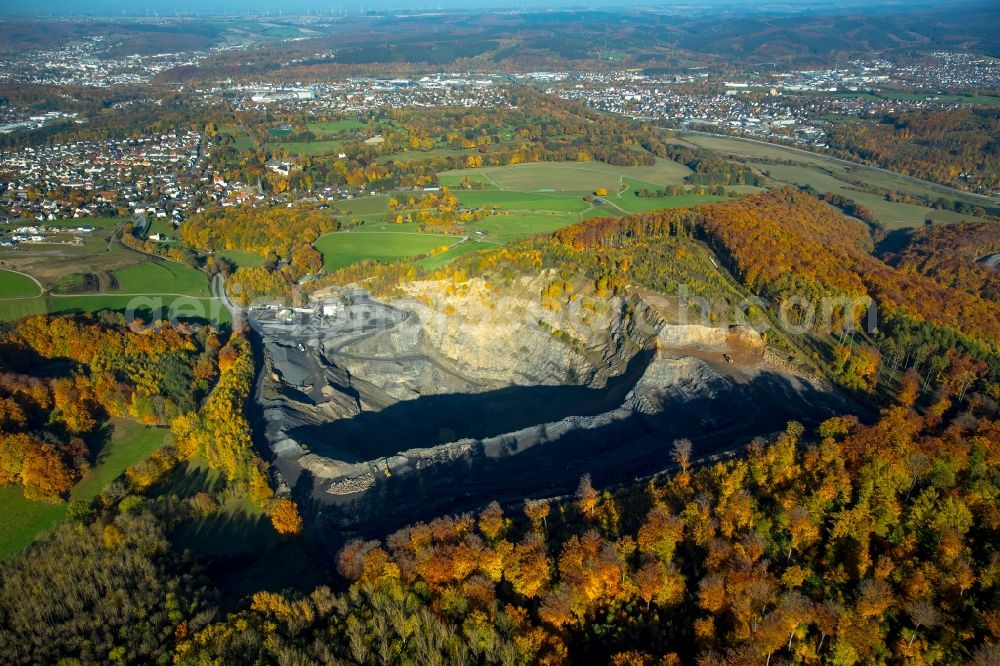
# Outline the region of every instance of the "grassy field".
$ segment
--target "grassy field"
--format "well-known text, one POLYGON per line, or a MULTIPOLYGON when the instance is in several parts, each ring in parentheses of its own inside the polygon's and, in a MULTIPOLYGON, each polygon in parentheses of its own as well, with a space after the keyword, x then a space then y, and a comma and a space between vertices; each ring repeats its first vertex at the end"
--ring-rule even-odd
POLYGON ((475 153, 476 149, 436 148, 426 151, 421 150, 407 151, 403 151, 379 156, 376 160, 377 163, 386 163, 392 161, 400 162, 429 160, 435 158, 444 157, 467 156, 475 153))
POLYGON ((376 213, 385 214, 388 208, 389 195, 375 195, 377 196, 363 197, 338 201, 332 204, 332 209, 335 215, 339 213, 345 215, 363 215, 376 213))
POLYGON ((853 92, 833 93, 832 96, 840 98, 876 100, 911 101, 931 101, 948 104, 971 104, 991 106, 1000 105, 1000 97, 988 95, 960 95, 925 93, 902 91, 880 91, 876 93, 860 92, 853 92))
MULTIPOLYGON (((687 206, 719 199, 715 197, 684 196, 665 199, 639 199, 631 191, 640 187, 654 188, 681 182, 690 170, 671 161, 661 160, 651 167, 616 167, 597 162, 573 163, 534 163, 483 169, 446 171, 438 175, 440 184, 449 187, 462 205, 477 209, 498 209, 500 214, 489 216, 468 226, 471 241, 455 245, 445 252, 420 260, 418 264, 427 269, 437 268, 466 253, 498 246, 530 235, 547 233, 589 217, 612 216, 661 208, 687 206), (583 198, 600 187, 609 189, 608 204, 594 207, 583 198), (483 190, 462 190, 459 186, 465 178, 481 183, 483 190), (483 236, 474 235, 475 229, 489 232, 483 236), (627 186, 627 190, 619 195, 619 189, 627 186)), ((366 258, 384 261, 421 255, 441 246, 440 238, 418 233, 416 225, 401 226, 384 224, 388 195, 337 202, 333 208, 351 221, 364 223, 354 233, 362 234, 348 239, 345 233, 329 234, 315 244, 325 257, 325 270, 334 270, 366 258), (396 233, 394 241, 362 235, 396 233)), ((444 244, 456 243, 456 238, 446 236, 444 244)), ((412 193, 400 192, 395 197, 404 199, 412 193)))
POLYGON ((13 321, 29 315, 40 314, 47 312, 46 299, 40 296, 40 297, 11 300, 0 299, 0 321, 13 321))
POLYGON ((851 185, 820 170, 790 166, 757 164, 757 168, 769 174, 772 179, 782 182, 798 185, 809 185, 821 192, 835 192, 853 200, 871 209, 879 221, 889 228, 898 228, 920 226, 927 217, 938 221, 951 222, 959 221, 970 218, 951 211, 937 210, 919 205, 885 201, 884 197, 855 190, 851 185))
POLYGON ((446 251, 442 253, 419 260, 417 263, 420 267, 426 270, 434 270, 442 267, 458 257, 477 250, 488 250, 497 248, 497 244, 488 242, 482 242, 471 240, 453 246, 446 251))
POLYGON ((460 171, 451 171, 438 174, 438 180, 440 185, 449 187, 455 192, 460 190, 463 180, 467 179, 472 182, 480 183, 482 190, 500 190, 499 186, 487 179, 487 177, 480 173, 460 171))
POLYGON ((45 312, 45 300, 35 282, 23 275, 5 270, 0 270, 0 321, 11 321, 32 314, 40 314, 45 312))
POLYGON ((420 233, 409 231, 359 230, 347 232, 338 232, 325 235, 316 241, 315 246, 324 256, 324 270, 333 271, 367 259, 385 262, 422 255, 442 246, 451 245, 459 241, 460 237, 420 233))
POLYGON ((90 226, 100 229, 113 229, 132 218, 88 217, 60 220, 45 223, 48 226, 66 228, 75 230, 79 227, 90 226))
MULTIPOLYGON (((80 244, 60 243, 21 244, 14 248, 0 248, 0 260, 15 269, 33 275, 47 288, 51 288, 62 278, 73 273, 92 273, 107 272, 148 261, 148 256, 122 246, 114 237, 123 221, 119 221, 99 227, 94 233, 79 236, 83 239, 80 244)), ((65 240, 71 239, 73 235, 65 234, 65 240)), ((96 222, 91 219, 88 223, 96 222)))
POLYGON ((686 139, 698 145, 748 163, 770 174, 775 185, 788 184, 811 186, 821 192, 835 192, 871 208, 879 221, 889 229, 918 226, 928 217, 936 221, 947 222, 974 219, 954 212, 934 209, 924 206, 885 201, 881 196, 858 191, 850 181, 862 181, 872 186, 936 199, 942 196, 952 199, 957 198, 980 206, 982 202, 959 194, 943 195, 941 191, 929 186, 861 165, 846 164, 817 155, 810 155, 780 146, 759 144, 725 137, 685 135, 686 139), (775 165, 762 163, 760 159, 792 161, 796 164, 775 165))
POLYGON ((237 267, 247 268, 252 267, 261 266, 265 263, 265 258, 255 253, 238 250, 225 250, 216 252, 216 256, 237 267))
POLYGON ((343 150, 343 142, 335 140, 326 140, 322 141, 298 142, 281 142, 268 145, 279 151, 284 151, 291 155, 317 156, 326 155, 330 155, 338 153, 343 150))
MULTIPOLYGON (((387 233, 391 234, 408 233, 420 233, 420 225, 417 223, 390 224, 381 218, 375 221, 366 221, 354 231, 349 233, 359 232, 368 233, 387 233)), ((453 235, 448 237, 454 238, 453 235)))
POLYGON ((232 323, 228 312, 216 299, 161 295, 154 293, 136 296, 128 296, 111 293, 99 294, 69 295, 52 295, 16 300, 0 300, 0 321, 13 321, 32 314, 52 314, 57 315, 91 313, 107 310, 124 312, 130 308, 138 310, 138 315, 145 319, 148 313, 158 313, 162 317, 176 316, 179 320, 192 319, 215 321, 224 324, 232 323))
MULTIPOLYGON (((128 419, 114 418, 108 422, 109 434, 97 453, 93 466, 71 491, 71 500, 92 501, 108 484, 123 473, 126 468, 148 458, 151 453, 165 445, 169 430, 163 429, 148 429, 144 426, 128 419)), ((66 503, 49 504, 25 499, 20 488, 9 486, 0 487, 0 560, 5 558, 23 549, 39 536, 51 529, 65 517, 66 503)))
POLYGON ((471 208, 490 208, 494 207, 512 211, 535 211, 582 212, 589 208, 589 204, 583 200, 583 193, 572 195, 548 193, 506 191, 470 191, 453 191, 454 195, 462 204, 471 208))
POLYGON ((630 179, 655 187, 682 183, 684 178, 692 172, 688 168, 671 160, 657 159, 655 166, 619 167, 597 162, 560 162, 528 163, 508 166, 469 170, 457 170, 442 172, 447 178, 477 175, 501 189, 523 192, 568 192, 584 194, 605 186, 610 193, 618 190, 623 179, 630 179))
POLYGON ((240 152, 256 150, 256 142, 252 136, 242 127, 235 125, 224 125, 220 127, 220 134, 227 134, 233 137, 233 141, 232 145, 234 149, 240 152))
MULTIPOLYGON (((276 533, 267 515, 245 498, 235 497, 227 500, 218 512, 204 518, 183 521, 171 531, 170 541, 179 550, 190 550, 193 554, 210 562, 207 573, 223 593, 222 604, 227 609, 244 600, 247 594, 263 589, 274 591, 293 589, 309 591, 326 582, 323 566, 316 566, 319 557, 310 550, 305 539, 285 539, 276 533)), ((219 473, 210 469, 203 458, 179 464, 169 475, 166 480, 147 491, 148 497, 175 496, 181 499, 189 498, 200 492, 217 493, 223 490, 224 482, 219 473)))
MULTIPOLYGON (((571 163, 532 163, 482 169, 445 171, 438 174, 439 183, 449 188, 460 203, 471 208, 498 208, 506 211, 535 212, 583 213, 592 207, 582 198, 603 186, 609 190, 609 199, 626 210, 649 210, 641 204, 633 202, 627 207, 620 202, 628 197, 637 198, 625 192, 620 199, 614 197, 625 183, 632 189, 640 187, 655 188, 670 184, 679 184, 690 171, 684 166, 668 160, 658 160, 656 165, 648 167, 616 167, 597 162, 571 163), (459 186, 465 177, 483 185, 483 190, 463 190, 459 186)), ((336 202, 333 207, 337 214, 358 218, 386 214, 388 194, 336 202)), ((398 198, 404 198, 418 193, 401 192, 394 195, 398 198)), ((606 214, 618 214, 611 207, 606 214)), ((677 202, 677 206, 688 204, 677 202)))
POLYGON ((306 128, 317 135, 328 134, 336 134, 344 132, 360 130, 366 128, 367 124, 352 118, 347 118, 331 122, 321 123, 308 123, 306 128))
POLYGON ((470 233, 479 230, 487 231, 487 235, 481 237, 472 233, 469 241, 454 246, 446 252, 420 260, 418 264, 424 269, 431 270, 442 267, 457 257, 467 253, 479 250, 489 250, 510 242, 538 234, 549 234, 560 228, 579 222, 579 215, 562 212, 513 212, 489 216, 469 226, 470 233))
MULTIPOLYGON (((590 217, 613 216, 662 208, 687 206, 719 200, 721 197, 689 195, 659 199, 641 199, 632 192, 641 187, 654 188, 681 183, 690 170, 669 160, 659 160, 651 167, 616 167, 598 162, 568 163, 533 163, 483 169, 446 171, 438 174, 440 185, 449 187, 462 205, 476 209, 496 209, 500 212, 467 226, 471 241, 455 245, 445 252, 419 260, 419 265, 427 269, 437 268, 466 253, 496 246, 531 235, 548 233, 590 217), (594 206, 583 198, 603 186, 610 191, 604 205, 594 206), (463 190, 459 186, 465 177, 483 185, 483 190, 463 190), (482 236, 474 234, 477 229, 489 232, 482 236)), ((336 214, 346 216, 351 221, 364 223, 354 233, 365 234, 396 233, 395 241, 358 235, 347 240, 344 233, 330 234, 317 241, 316 246, 324 255, 326 270, 334 270, 366 258, 386 261, 422 255, 442 244, 413 227, 384 224, 389 195, 382 195, 338 202, 333 205, 336 214)), ((407 198, 411 193, 402 191, 393 196, 407 198)), ((444 240, 454 243, 457 239, 450 237, 444 240)))
POLYGON ((135 296, 126 296, 117 294, 67 295, 52 295, 48 297, 47 311, 54 315, 89 313, 99 312, 103 310, 125 312, 131 309, 137 312, 137 316, 147 320, 151 317, 157 319, 168 318, 214 322, 225 324, 231 323, 231 318, 228 312, 217 299, 182 296, 159 295, 155 293, 135 296))
POLYGON ((629 213, 640 213, 667 208, 679 208, 720 201, 727 198, 713 195, 704 195, 688 194, 670 197, 654 198, 644 198, 635 196, 633 192, 626 190, 620 197, 610 196, 606 199, 629 213))
POLYGON ((6 270, 0 269, 0 299, 32 297, 40 295, 41 291, 36 283, 30 278, 24 275, 6 270))
POLYGON ((151 220, 146 231, 146 236, 156 234, 160 234, 173 240, 177 240, 179 236, 178 232, 174 227, 171 219, 155 217, 151 220))
POLYGON ((86 237, 82 245, 25 245, 0 251, 0 258, 16 268, 35 276, 49 289, 62 285, 60 290, 68 293, 38 295, 37 287, 28 279, 7 271, 0 271, 0 320, 9 321, 29 315, 46 313, 61 314, 114 310, 123 311, 131 306, 149 309, 162 303, 164 317, 176 314, 179 318, 211 318, 217 315, 219 322, 228 323, 230 316, 211 296, 207 277, 202 273, 178 263, 156 259, 122 246, 113 236, 117 231, 118 220, 107 220, 101 230, 86 237), (88 274, 99 276, 102 291, 79 294, 74 277, 84 277, 88 274), (156 302, 133 302, 136 294, 148 295, 156 302), (113 291, 115 280, 119 287, 113 291))
POLYGON ((19 487, 9 486, 1 486, 0 491, 0 561, 22 550, 39 536, 50 530, 64 518, 66 510, 66 503, 50 504, 27 500, 19 487))
MULTIPOLYGON (((455 245, 446 251, 420 260, 417 264, 428 269, 438 268, 458 256, 474 250, 494 248, 505 243, 535 234, 550 233, 557 229, 580 221, 582 213, 589 205, 580 198, 555 195, 492 191, 459 193, 459 200, 469 206, 500 207, 503 213, 488 216, 466 227, 471 237, 469 242, 457 244, 460 238, 452 235, 439 235, 419 232, 419 225, 412 223, 400 225, 386 223, 380 214, 369 220, 362 216, 351 216, 355 220, 361 217, 365 223, 349 232, 337 232, 321 237, 314 245, 324 254, 324 270, 335 270, 364 259, 391 261, 425 254, 444 245, 455 245), (475 229, 487 231, 487 235, 481 237, 474 234, 475 229)), ((601 214, 619 214, 616 210, 610 209, 601 214)), ((379 205, 384 205, 384 198, 380 197, 379 205)))
POLYGON ((489 216, 475 223, 474 228, 484 230, 489 233, 484 240, 497 244, 502 244, 536 234, 551 233, 560 228, 580 221, 577 215, 555 212, 518 212, 504 214, 489 216))
POLYGON ((149 457, 152 453, 165 445, 169 434, 169 428, 148 428, 144 425, 127 418, 113 417, 107 422, 111 429, 110 436, 105 444, 97 453, 95 464, 71 491, 71 500, 91 501, 112 481, 122 474, 125 469, 149 457))
MULTIPOLYGON (((862 165, 848 164, 831 159, 821 155, 797 151, 783 146, 750 142, 728 137, 689 135, 684 135, 688 141, 717 152, 745 161, 760 158, 779 160, 786 160, 799 164, 816 167, 836 177, 842 176, 864 181, 872 186, 906 192, 935 199, 943 195, 941 190, 882 171, 862 165)), ((973 197, 964 197, 970 203, 981 205, 981 201, 973 197)), ((961 194, 953 193, 945 196, 962 198, 961 194)))
POLYGON ((208 279, 204 273, 175 262, 151 260, 145 263, 134 265, 114 272, 120 286, 120 292, 127 294, 182 294, 200 297, 210 297, 208 279))

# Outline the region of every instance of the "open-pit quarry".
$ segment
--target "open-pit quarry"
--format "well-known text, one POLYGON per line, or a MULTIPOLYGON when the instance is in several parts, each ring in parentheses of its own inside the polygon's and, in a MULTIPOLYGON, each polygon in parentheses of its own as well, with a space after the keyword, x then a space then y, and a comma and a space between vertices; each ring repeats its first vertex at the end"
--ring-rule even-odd
POLYGON ((262 339, 265 360, 256 393, 275 470, 300 503, 333 528, 359 532, 374 531, 430 515, 471 509, 493 500, 508 501, 572 492, 582 474, 589 473, 598 486, 649 475, 669 465, 673 440, 692 438, 697 459, 784 427, 788 420, 818 420, 834 413, 841 402, 815 381, 772 361, 762 338, 749 327, 678 324, 666 300, 636 291, 624 297, 563 299, 557 304, 539 296, 549 277, 543 275, 496 286, 480 278, 464 282, 427 281, 405 285, 405 295, 377 302, 358 289, 333 293, 300 310, 254 309, 248 319, 262 339))

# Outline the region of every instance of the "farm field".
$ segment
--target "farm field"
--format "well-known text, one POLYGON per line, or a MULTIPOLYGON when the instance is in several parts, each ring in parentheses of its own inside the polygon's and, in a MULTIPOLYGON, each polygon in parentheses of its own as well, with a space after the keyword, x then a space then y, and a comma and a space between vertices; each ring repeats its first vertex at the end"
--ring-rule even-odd
POLYGON ((245 128, 235 125, 222 125, 219 129, 220 134, 227 134, 233 138, 233 143, 231 144, 235 150, 242 152, 256 150, 256 142, 245 128))
POLYGON ((442 157, 449 157, 470 155, 476 153, 475 149, 441 148, 435 148, 426 151, 422 150, 402 151, 379 156, 375 161, 382 164, 392 161, 400 162, 411 161, 422 161, 442 157))
POLYGON ((202 297, 210 296, 208 280, 204 273, 175 262, 152 260, 115 271, 115 276, 119 284, 119 291, 124 294, 181 294, 202 297))
POLYGON ((447 251, 437 255, 420 260, 417 264, 427 270, 440 268, 459 256, 473 251, 494 249, 500 245, 538 234, 548 234, 579 221, 579 217, 574 213, 548 212, 515 212, 489 216, 469 226, 470 233, 476 230, 486 231, 487 235, 480 237, 473 233, 468 241, 454 246, 447 251))
POLYGON ((466 226, 471 240, 459 243, 462 237, 420 232, 418 224, 410 223, 400 225, 370 222, 347 232, 335 232, 322 237, 314 244, 324 257, 324 270, 333 271, 365 259, 392 261, 426 254, 445 245, 452 245, 450 249, 418 261, 418 265, 426 269, 435 269, 468 252, 480 249, 490 249, 509 242, 537 234, 549 233, 580 220, 580 215, 574 212, 546 210, 517 210, 488 216, 466 226), (482 238, 473 233, 476 229, 488 232, 482 238))
MULTIPOLYGON (((811 166, 819 167, 838 177, 851 177, 858 180, 863 180, 871 185, 936 198, 942 196, 942 191, 933 187, 863 165, 857 164, 846 164, 821 155, 798 151, 783 146, 750 142, 728 137, 696 135, 685 135, 685 139, 695 144, 726 155, 751 161, 755 158, 790 161, 811 166)), ((970 203, 979 204, 982 202, 974 197, 964 197, 970 203)), ((962 194, 954 193, 950 195, 962 199, 962 194)))
POLYGON ((356 119, 350 118, 335 121, 322 123, 307 123, 306 127, 312 132, 316 134, 336 134, 344 132, 360 130, 367 127, 368 125, 356 119))
POLYGON ((930 186, 862 165, 850 165, 817 155, 811 155, 775 145, 768 145, 724 137, 696 135, 685 135, 685 139, 698 145, 748 163, 763 171, 770 173, 776 184, 810 185, 820 192, 832 191, 854 200, 872 209, 879 221, 889 229, 912 227, 923 223, 926 218, 946 222, 974 219, 968 216, 918 205, 884 201, 882 196, 858 191, 850 180, 861 181, 875 187, 894 190, 935 199, 942 196, 963 200, 981 206, 981 201, 955 193, 944 196, 942 191, 930 186), (796 164, 764 164, 761 160, 786 160, 796 164))
POLYGON ((561 162, 529 163, 507 166, 468 170, 456 170, 441 172, 448 177, 458 176, 459 181, 466 175, 479 175, 501 189, 525 192, 569 192, 585 194, 601 187, 607 188, 609 192, 618 190, 623 178, 631 179, 655 187, 682 183, 684 178, 692 172, 688 168, 671 160, 658 159, 654 166, 619 167, 597 162, 561 162))
POLYGON ((93 217, 82 217, 82 218, 58 220, 44 223, 50 227, 60 227, 64 228, 75 229, 79 227, 90 226, 100 229, 115 228, 131 218, 93 217))
POLYGON ((800 167, 781 165, 752 164, 774 180, 797 185, 810 185, 820 192, 834 192, 856 201, 872 210, 879 221, 889 229, 919 226, 928 218, 945 222, 955 222, 972 218, 952 211, 938 210, 920 205, 886 201, 883 197, 853 189, 850 184, 817 169, 804 169, 800 167))
MULTIPOLYGON (((410 222, 399 224, 387 222, 382 216, 377 221, 364 221, 362 224, 348 233, 356 233, 360 232, 367 233, 386 233, 390 234, 409 233, 420 233, 420 224, 410 222)), ((454 236, 447 236, 453 239, 454 236)))
POLYGON ((504 191, 480 191, 469 190, 451 192, 462 204, 471 208, 489 208, 494 207, 506 210, 529 211, 551 211, 580 213, 589 208, 589 204, 583 200, 584 192, 574 195, 547 193, 504 191))
POLYGON ((578 216, 570 214, 554 212, 517 212, 490 216, 476 222, 472 228, 484 230, 488 232, 487 236, 482 240, 499 245, 537 234, 551 233, 558 229, 579 222, 578 216))
POLYGON ((0 282, 0 321, 10 321, 34 314, 55 314, 90 313, 105 310, 123 311, 130 307, 154 311, 160 311, 161 316, 176 316, 180 318, 217 318, 222 324, 230 321, 229 314, 210 294, 207 279, 202 273, 178 264, 168 262, 149 261, 114 272, 120 288, 116 291, 92 293, 7 296, 11 293, 24 293, 28 285, 34 288, 34 294, 38 294, 38 289, 29 279, 7 271, 0 271, 0 281, 10 282, 13 292, 7 289, 0 282))
MULTIPOLYGON (((136 293, 158 298, 166 317, 176 305, 178 317, 211 317, 219 308, 211 295, 207 278, 203 273, 178 263, 155 259, 124 246, 114 238, 124 220, 111 218, 86 218, 85 222, 99 228, 95 233, 84 235, 82 244, 26 244, 0 250, 0 260, 15 269, 36 277, 50 294, 42 295, 29 279, 7 271, 0 272, 0 320, 9 321, 33 314, 94 312, 104 310, 123 310, 131 304, 136 293), (192 297, 181 300, 178 295, 192 297)), ((222 322, 229 322, 228 314, 223 308, 219 315, 222 322)), ((137 305, 149 308, 148 300, 137 305)), ((84 224, 82 219, 71 224, 84 224)))
POLYGON ((636 196, 630 191, 626 191, 619 196, 609 196, 605 198, 618 207, 629 213, 640 213, 667 208, 679 208, 720 201, 726 198, 714 195, 707 195, 687 194, 669 197, 645 198, 636 196))
MULTIPOLYGON (((687 206, 715 201, 721 197, 690 195, 658 199, 643 199, 635 196, 633 190, 640 187, 655 188, 682 181, 690 171, 682 165, 663 160, 651 167, 616 167, 597 162, 577 163, 533 163, 484 169, 447 171, 439 174, 439 183, 449 188, 462 205, 472 208, 498 209, 499 214, 489 216, 467 226, 472 237, 469 242, 455 245, 446 251, 420 260, 417 264, 426 269, 435 269, 468 252, 493 247, 535 234, 548 233, 590 217, 613 216, 662 208, 687 206), (603 186, 610 191, 603 205, 592 205, 583 198, 603 186), (459 189, 465 178, 481 183, 483 190, 459 189), (482 238, 471 233, 476 230, 487 231, 482 238), (622 186, 629 188, 619 194, 622 186)), ((400 234, 400 241, 389 244, 358 235, 345 242, 343 232, 328 235, 317 241, 316 246, 325 256, 325 270, 334 270, 366 258, 392 260, 424 254, 441 246, 420 231, 417 225, 393 225, 384 223, 389 196, 381 195, 334 203, 334 211, 361 225, 352 234, 400 234), (336 248, 331 239, 339 239, 336 248), (407 241, 404 233, 412 233, 407 241)), ((397 198, 409 196, 408 192, 396 193, 397 198)))
POLYGON ((22 318, 22 317, 37 314, 44 314, 47 310, 45 297, 40 296, 32 298, 28 298, 8 299, 0 298, 0 321, 10 321, 22 318))
POLYGON ((182 320, 205 320, 222 324, 232 323, 229 313, 216 298, 196 298, 188 296, 149 294, 131 296, 111 294, 63 295, 49 295, 47 302, 47 310, 51 315, 92 313, 106 310, 123 312, 131 308, 145 320, 153 319, 175 318, 182 320))
POLYGON ((214 298, 197 298, 186 296, 160 295, 153 293, 135 296, 107 293, 101 294, 59 295, 54 294, 22 299, 0 299, 0 321, 12 321, 34 314, 74 314, 93 313, 106 310, 123 312, 130 307, 136 308, 144 319, 158 312, 161 318, 175 316, 179 319, 202 319, 215 320, 222 324, 232 323, 228 311, 214 298))
POLYGON ((367 259, 384 262, 422 255, 442 246, 451 245, 459 241, 461 237, 406 231, 358 231, 338 232, 325 235, 318 239, 314 245, 324 256, 324 271, 333 271, 367 259))
POLYGON ((479 173, 460 171, 451 171, 438 173, 438 181, 442 186, 446 186, 452 189, 453 193, 461 188, 463 180, 467 179, 472 182, 478 183, 482 188, 482 190, 499 190, 500 188, 483 174, 479 173))
POLYGON ((881 99, 890 100, 915 101, 933 101, 941 103, 954 104, 1000 105, 1000 97, 989 95, 980 95, 976 94, 964 95, 924 93, 901 91, 880 91, 876 93, 852 92, 831 93, 831 96, 839 98, 877 100, 881 99))
POLYGON ((296 142, 281 142, 273 144, 268 144, 276 150, 286 152, 291 155, 318 156, 325 155, 329 155, 340 152, 343 147, 343 142, 335 140, 324 140, 322 141, 296 142))
POLYGON ((45 312, 45 301, 37 284, 30 278, 24 275, 7 270, 0 269, 0 321, 14 320, 32 314, 40 314, 45 312))
POLYGON ((41 291, 36 283, 28 276, 10 271, 0 269, 0 298, 4 299, 13 298, 21 298, 37 296, 41 294, 41 291))
POLYGON ((359 216, 376 213, 384 215, 387 211, 388 207, 389 195, 375 195, 377 196, 363 197, 341 200, 331 204, 331 210, 336 214, 351 216, 359 216))
MULTIPOLYGON (((153 452, 165 445, 169 429, 149 429, 133 420, 122 418, 112 418, 108 423, 110 430, 106 443, 98 451, 92 467, 71 491, 71 500, 91 501, 112 481, 123 473, 126 468, 148 458, 153 452)), ((67 505, 63 503, 51 504, 26 499, 19 487, 3 486, 0 490, 0 560, 21 550, 28 545, 39 535, 51 529, 65 517, 67 505)))

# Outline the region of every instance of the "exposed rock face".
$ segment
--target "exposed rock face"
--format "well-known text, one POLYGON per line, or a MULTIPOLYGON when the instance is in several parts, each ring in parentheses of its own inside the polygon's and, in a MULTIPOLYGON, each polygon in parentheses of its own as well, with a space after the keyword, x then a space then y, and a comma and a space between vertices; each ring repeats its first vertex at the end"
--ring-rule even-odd
POLYGON ((491 385, 556 385, 569 383, 602 386, 609 372, 615 373, 646 340, 633 340, 623 324, 626 303, 621 298, 611 298, 598 309, 592 301, 581 298, 561 305, 557 311, 543 306, 539 296, 547 278, 524 279, 514 287, 499 289, 482 280, 470 280, 459 294, 449 294, 449 285, 437 281, 412 284, 408 290, 413 299, 407 306, 415 312, 424 333, 426 345, 452 361, 458 370, 491 385))
MULTIPOLYGON (((768 423, 782 416, 759 411, 761 396, 791 400, 788 409, 800 409, 795 397, 816 389, 802 378, 774 371, 763 360, 765 346, 757 332, 747 328, 671 324, 639 295, 601 299, 585 295, 548 302, 539 295, 554 276, 544 275, 498 287, 478 278, 456 285, 445 282, 412 283, 403 297, 384 304, 358 298, 326 309, 335 313, 324 319, 305 316, 293 326, 261 317, 253 324, 263 335, 275 372, 263 374, 259 392, 277 467, 288 483, 321 503, 342 505, 378 488, 380 496, 401 490, 414 480, 445 484, 437 501, 463 485, 476 485, 474 468, 492 462, 519 470, 535 458, 550 466, 572 446, 574 461, 556 473, 560 478, 593 456, 606 456, 609 468, 642 469, 641 460, 656 452, 645 441, 695 433, 735 433, 763 416, 768 423)), ((524 480, 539 471, 527 468, 517 472, 524 480)))

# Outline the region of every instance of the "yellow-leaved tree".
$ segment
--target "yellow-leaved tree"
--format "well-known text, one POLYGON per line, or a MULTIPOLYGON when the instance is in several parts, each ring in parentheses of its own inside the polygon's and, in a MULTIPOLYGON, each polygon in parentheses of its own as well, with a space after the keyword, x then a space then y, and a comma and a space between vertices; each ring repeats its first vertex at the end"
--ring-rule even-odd
POLYGON ((281 498, 275 504, 274 510, 271 516, 272 523, 276 531, 280 534, 288 536, 293 536, 299 534, 302 530, 303 522, 296 505, 290 498, 281 498))

